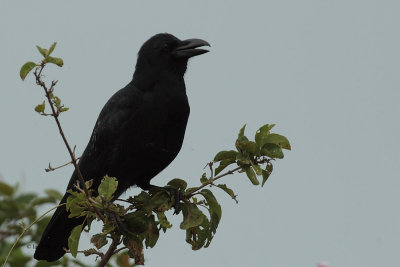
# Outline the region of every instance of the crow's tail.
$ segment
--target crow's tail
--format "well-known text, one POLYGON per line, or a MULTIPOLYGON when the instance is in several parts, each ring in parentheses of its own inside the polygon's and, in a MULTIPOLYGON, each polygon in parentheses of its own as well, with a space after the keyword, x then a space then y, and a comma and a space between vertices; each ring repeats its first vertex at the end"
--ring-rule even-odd
MULTIPOLYGON (((84 222, 84 217, 74 218, 68 218, 69 212, 66 211, 65 205, 64 205, 57 208, 54 214, 44 231, 35 252, 34 257, 37 260, 55 261, 62 257, 66 253, 64 248, 68 249, 68 238, 71 233, 72 229, 76 226, 84 222)), ((65 203, 69 195, 67 192, 59 204, 65 203)))

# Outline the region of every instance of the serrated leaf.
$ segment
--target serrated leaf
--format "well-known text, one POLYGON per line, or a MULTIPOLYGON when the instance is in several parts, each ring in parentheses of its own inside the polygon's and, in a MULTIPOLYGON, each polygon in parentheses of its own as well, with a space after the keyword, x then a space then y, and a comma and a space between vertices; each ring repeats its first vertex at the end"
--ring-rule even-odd
POLYGON ((261 147, 265 144, 264 139, 268 135, 270 134, 270 130, 276 125, 274 124, 266 124, 258 129, 255 135, 255 142, 261 147))
POLYGON ((169 181, 167 185, 171 186, 173 188, 180 190, 185 190, 187 186, 187 182, 181 179, 176 178, 174 179, 170 181, 169 181))
POLYGON ((233 190, 227 187, 226 184, 218 184, 217 187, 218 187, 225 191, 229 196, 236 201, 237 204, 238 202, 236 198, 236 195, 235 195, 233 190))
POLYGON ((77 225, 79 226, 74 227, 68 239, 68 245, 71 255, 75 258, 76 258, 78 249, 79 242, 82 230, 82 225, 77 225))
POLYGON ((54 50, 56 46, 56 42, 54 42, 51 46, 48 51, 48 55, 50 55, 54 50))
POLYGON ((280 135, 278 134, 272 133, 267 136, 266 137, 264 141, 266 142, 264 143, 270 143, 278 145, 279 147, 284 149, 291 150, 291 148, 290 144, 288 140, 285 136, 280 135))
POLYGON ((263 182, 262 180, 262 185, 263 187, 265 183, 271 174, 273 170, 273 166, 272 164, 268 164, 266 168, 266 170, 262 170, 263 182))
POLYGON ((278 158, 280 159, 284 157, 284 155, 281 148, 277 145, 272 143, 266 143, 261 149, 261 155, 263 155, 267 156, 271 158, 278 158))
POLYGON ((214 158, 214 162, 220 161, 226 159, 235 159, 238 152, 233 150, 228 150, 230 151, 221 151, 216 154, 214 158))
POLYGON ((48 55, 49 50, 48 52, 48 50, 40 47, 41 46, 36 45, 36 46, 38 50, 45 59, 48 55))
POLYGON ((204 216, 203 212, 195 205, 191 203, 186 203, 184 204, 183 204, 182 208, 184 219, 180 225, 180 228, 184 230, 200 225, 202 223, 204 216))
POLYGON ((235 163, 237 161, 234 159, 227 159, 220 161, 220 162, 219 166, 215 169, 215 175, 217 175, 228 166, 231 164, 235 163))
POLYGON ((245 170, 246 174, 249 179, 254 185, 258 185, 259 183, 259 182, 255 173, 253 169, 249 166, 244 166, 243 169, 245 170))
POLYGON ((37 66, 37 64, 33 62, 28 62, 26 63, 21 67, 20 72, 20 76, 22 80, 24 80, 31 70, 37 66))
POLYGON ((56 64, 57 66, 62 67, 63 65, 64 64, 62 59, 60 58, 48 56, 47 55, 46 60, 49 63, 56 64))
POLYGON ((12 187, 6 183, 5 183, 1 181, 0 182, 0 195, 12 196, 14 192, 14 191, 13 187, 12 187))
POLYGON ((114 177, 105 176, 102 180, 100 186, 99 184, 98 191, 99 195, 103 195, 107 200, 111 200, 112 198, 112 196, 116 190, 118 185, 118 182, 116 178, 114 177))
POLYGON ((39 113, 43 113, 45 109, 45 101, 43 101, 42 104, 37 105, 34 109, 35 111, 39 113))

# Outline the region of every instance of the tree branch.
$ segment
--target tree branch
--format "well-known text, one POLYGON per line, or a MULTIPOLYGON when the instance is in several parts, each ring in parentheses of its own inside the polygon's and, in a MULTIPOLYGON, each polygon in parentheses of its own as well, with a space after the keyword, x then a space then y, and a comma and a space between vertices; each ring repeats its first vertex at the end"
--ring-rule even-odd
POLYGON ((107 264, 110 259, 115 253, 114 253, 117 247, 120 243, 120 240, 116 238, 113 238, 113 240, 110 246, 107 251, 102 258, 101 262, 98 265, 98 267, 103 267, 107 264))

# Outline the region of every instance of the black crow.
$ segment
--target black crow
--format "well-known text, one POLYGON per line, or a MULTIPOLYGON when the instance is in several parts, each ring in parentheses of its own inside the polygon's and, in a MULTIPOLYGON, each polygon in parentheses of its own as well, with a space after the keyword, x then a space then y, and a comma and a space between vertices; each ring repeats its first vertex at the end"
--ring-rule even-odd
MULTIPOLYGON (((205 41, 200 39, 190 39, 182 41, 170 34, 164 33, 153 36, 144 43, 139 52, 136 66, 132 81, 124 88, 115 93, 104 106, 98 118, 88 144, 79 161, 79 167, 85 180, 94 179, 93 188, 97 188, 102 178, 106 175, 117 178, 119 184, 114 196, 117 197, 130 187, 135 185, 145 190, 150 188, 150 180, 170 164, 181 149, 190 110, 185 87, 184 76, 189 58, 209 52, 198 47, 210 45, 205 41)), ((73 228, 84 222, 84 218, 69 218, 64 205, 57 209, 43 233, 34 255, 35 259, 40 260, 55 261, 65 254, 64 248, 68 248, 68 238, 73 228)), ((78 179, 76 171, 74 171, 68 185, 67 189, 73 189, 78 179)), ((65 203, 70 194, 66 193, 60 203, 65 203)))

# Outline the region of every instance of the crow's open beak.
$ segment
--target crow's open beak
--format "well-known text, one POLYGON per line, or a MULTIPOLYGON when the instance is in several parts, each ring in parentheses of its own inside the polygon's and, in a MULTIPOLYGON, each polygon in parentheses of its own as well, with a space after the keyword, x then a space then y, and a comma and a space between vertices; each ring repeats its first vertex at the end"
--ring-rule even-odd
POLYGON ((202 46, 209 46, 211 45, 207 42, 203 40, 199 39, 189 39, 181 42, 181 45, 174 50, 173 53, 174 56, 180 58, 188 58, 199 55, 209 52, 208 50, 202 49, 195 49, 202 46))

